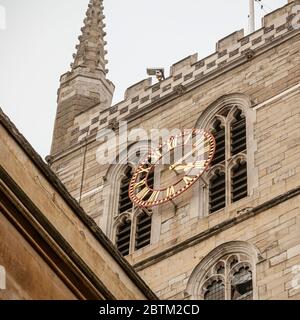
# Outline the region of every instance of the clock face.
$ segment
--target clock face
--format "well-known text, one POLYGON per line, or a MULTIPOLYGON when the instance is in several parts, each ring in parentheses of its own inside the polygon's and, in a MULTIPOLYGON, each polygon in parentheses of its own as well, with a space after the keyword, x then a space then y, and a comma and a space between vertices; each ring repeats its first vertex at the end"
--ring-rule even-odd
POLYGON ((168 139, 158 147, 150 152, 139 164, 131 180, 129 190, 129 195, 132 202, 139 207, 153 207, 173 200, 188 189, 199 179, 209 166, 214 156, 215 150, 215 139, 211 133, 201 130, 195 129, 193 130, 185 131, 168 139), (155 185, 153 185, 153 178, 155 175, 155 185))

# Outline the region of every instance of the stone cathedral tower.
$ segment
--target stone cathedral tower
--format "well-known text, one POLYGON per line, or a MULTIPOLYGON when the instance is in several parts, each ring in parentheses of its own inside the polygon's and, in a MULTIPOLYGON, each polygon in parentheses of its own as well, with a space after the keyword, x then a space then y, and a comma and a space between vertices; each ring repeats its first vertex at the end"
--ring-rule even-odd
POLYGON ((106 53, 105 48, 106 43, 104 39, 105 35, 104 28, 105 27, 102 0, 91 1, 87 10, 83 28, 81 29, 82 33, 79 37, 79 43, 76 47, 77 51, 74 55, 74 61, 71 65, 71 71, 62 76, 60 82, 61 84, 58 93, 58 105, 52 147, 51 154, 54 155, 66 150, 72 144, 73 122, 78 115, 97 105, 99 111, 105 110, 111 106, 112 98, 114 90, 114 86, 106 77, 107 72, 106 67, 107 62, 105 58, 106 53))
MULTIPOLYGON (((91 0, 70 72, 62 76, 58 97, 58 108, 49 163, 71 194, 103 230, 159 297, 167 299, 300 299, 300 78, 300 57, 299 0, 291 1, 264 17, 262 28, 248 35, 240 29, 217 42, 215 52, 207 57, 199 59, 196 53, 172 65, 166 78, 154 83, 150 77, 126 89, 123 102, 111 106, 114 87, 106 77, 105 45, 102 0, 91 0), (217 146, 214 161, 198 182, 173 201, 150 209, 136 207, 128 197, 128 187, 138 164, 131 160, 136 157, 140 159, 149 146, 149 135, 136 143, 126 143, 121 136, 120 122, 126 122, 129 133, 138 128, 148 132, 152 129, 184 129, 199 128, 208 130, 214 135, 217 146), (118 164, 105 163, 100 160, 106 156, 103 147, 107 141, 100 137, 105 130, 111 130, 117 136, 118 164)), ((149 186, 156 191, 163 177, 163 171, 157 170, 147 177, 149 186)))

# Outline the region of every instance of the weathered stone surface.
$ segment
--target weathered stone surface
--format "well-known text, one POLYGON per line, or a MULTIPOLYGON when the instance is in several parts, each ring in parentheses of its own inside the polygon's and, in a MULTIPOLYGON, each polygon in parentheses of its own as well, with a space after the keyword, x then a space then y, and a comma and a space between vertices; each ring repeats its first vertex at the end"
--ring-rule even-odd
POLYGON ((300 298, 299 293, 286 284, 293 282, 294 275, 286 270, 299 264, 300 226, 299 192, 300 170, 300 97, 299 92, 300 70, 300 30, 291 30, 286 22, 291 15, 293 2, 265 17, 263 28, 245 37, 239 31, 218 42, 216 53, 198 62, 196 54, 172 65, 172 77, 167 78, 158 85, 147 88, 145 81, 128 90, 124 101, 112 108, 101 112, 95 107, 75 117, 72 129, 79 127, 81 131, 88 127, 88 132, 82 134, 77 143, 66 152, 62 152, 54 159, 52 167, 72 194, 91 216, 97 217, 97 221, 107 234, 113 238, 113 218, 116 212, 107 210, 109 202, 119 200, 109 195, 117 192, 118 181, 109 181, 112 166, 98 164, 95 155, 101 143, 91 134, 91 130, 106 128, 111 119, 127 120, 129 128, 142 128, 148 131, 154 128, 183 129, 195 127, 212 106, 231 99, 235 103, 242 96, 250 101, 249 122, 253 127, 247 133, 252 142, 248 145, 247 158, 252 159, 249 175, 249 196, 212 215, 203 209, 207 200, 200 191, 201 183, 178 199, 176 212, 173 205, 162 206, 153 212, 153 233, 151 245, 133 253, 127 257, 150 286, 162 298, 184 298, 187 283, 194 269, 202 259, 218 246, 231 241, 244 241, 256 247, 262 258, 256 268, 255 294, 258 299, 277 299, 300 298), (92 119, 100 114, 100 126, 92 124, 92 119), (180 93, 173 90, 180 87, 184 89, 180 93))

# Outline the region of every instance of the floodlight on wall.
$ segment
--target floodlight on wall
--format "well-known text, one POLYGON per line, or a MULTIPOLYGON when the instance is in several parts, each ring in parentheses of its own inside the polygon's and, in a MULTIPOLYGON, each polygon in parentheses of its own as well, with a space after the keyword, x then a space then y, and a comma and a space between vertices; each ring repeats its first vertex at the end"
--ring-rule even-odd
POLYGON ((155 77, 159 80, 157 81, 161 81, 165 79, 164 70, 163 68, 148 68, 147 70, 147 74, 150 76, 157 76, 155 77))

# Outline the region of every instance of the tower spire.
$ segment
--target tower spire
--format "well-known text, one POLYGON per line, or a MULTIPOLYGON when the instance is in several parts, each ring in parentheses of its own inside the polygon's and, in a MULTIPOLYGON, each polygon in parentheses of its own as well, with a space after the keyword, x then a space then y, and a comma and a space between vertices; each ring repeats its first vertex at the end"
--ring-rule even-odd
POLYGON ((103 4, 103 0, 90 0, 84 21, 84 25, 81 29, 82 33, 78 38, 80 43, 76 46, 77 52, 73 55, 74 61, 71 65, 72 70, 80 66, 87 67, 91 70, 98 69, 102 71, 107 74, 106 65, 108 61, 104 58, 107 53, 105 49, 106 42, 104 39, 107 33, 104 31, 105 25, 104 21, 105 17, 103 12, 104 8, 103 4))
POLYGON ((88 111, 100 112, 111 107, 112 99, 114 91, 114 85, 106 76, 107 72, 106 67, 107 62, 105 58, 106 53, 105 48, 106 42, 103 40, 106 34, 104 31, 105 26, 104 22, 103 5, 103 0, 90 0, 84 21, 84 25, 81 29, 82 33, 79 37, 79 43, 76 47, 77 51, 74 55, 74 61, 71 66, 71 71, 61 76, 60 81, 60 87, 58 91, 58 99, 57 112, 52 144, 51 155, 58 155, 77 142, 74 136, 77 125, 75 121, 76 117, 88 111))

